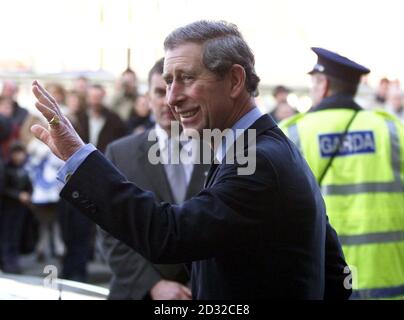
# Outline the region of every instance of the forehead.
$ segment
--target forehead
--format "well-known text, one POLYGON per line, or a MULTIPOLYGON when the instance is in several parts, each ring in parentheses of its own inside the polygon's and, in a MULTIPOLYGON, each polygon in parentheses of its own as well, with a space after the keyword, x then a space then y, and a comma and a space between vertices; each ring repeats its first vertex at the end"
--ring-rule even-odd
POLYGON ((167 50, 165 54, 164 65, 164 71, 163 75, 165 76, 168 74, 173 74, 179 71, 186 71, 190 69, 194 69, 202 66, 202 45, 194 43, 186 43, 175 48, 167 50))

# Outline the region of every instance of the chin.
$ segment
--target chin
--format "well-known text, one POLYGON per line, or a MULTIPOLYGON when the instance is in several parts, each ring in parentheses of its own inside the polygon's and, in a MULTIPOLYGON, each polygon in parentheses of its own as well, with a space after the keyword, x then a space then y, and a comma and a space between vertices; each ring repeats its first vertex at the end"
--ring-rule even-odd
POLYGON ((184 126, 183 128, 183 132, 186 136, 194 138, 197 138, 201 136, 202 134, 202 129, 194 126, 184 126))

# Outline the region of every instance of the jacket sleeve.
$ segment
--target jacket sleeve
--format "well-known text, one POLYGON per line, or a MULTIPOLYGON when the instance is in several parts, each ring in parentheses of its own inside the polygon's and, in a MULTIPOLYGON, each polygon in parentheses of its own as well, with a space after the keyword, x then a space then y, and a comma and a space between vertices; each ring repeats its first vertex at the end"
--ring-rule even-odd
POLYGON ((263 223, 259 218, 243 216, 239 213, 250 211, 237 209, 233 206, 242 206, 257 193, 268 192, 270 183, 267 177, 271 170, 257 153, 256 172, 253 177, 236 177, 237 181, 231 180, 235 173, 230 171, 226 182, 226 174, 212 187, 204 190, 180 206, 166 203, 156 203, 152 192, 142 190, 125 179, 114 166, 107 161, 99 151, 93 151, 72 176, 61 192, 61 196, 113 236, 126 244, 154 263, 181 263, 209 258, 230 250, 234 251, 256 246, 256 228, 263 223))
POLYGON ((324 300, 340 300, 349 299, 352 293, 351 283, 352 274, 345 260, 343 252, 336 232, 330 224, 327 216, 326 233, 326 246, 325 253, 326 257, 325 262, 325 289, 324 300))
MULTIPOLYGON (((146 296, 154 285, 161 280, 161 276, 151 263, 138 253, 97 226, 99 245, 103 256, 112 272, 110 287, 109 299, 133 299, 137 300, 142 299, 146 296)), ((114 163, 112 147, 107 147, 106 153, 106 157, 114 163)))

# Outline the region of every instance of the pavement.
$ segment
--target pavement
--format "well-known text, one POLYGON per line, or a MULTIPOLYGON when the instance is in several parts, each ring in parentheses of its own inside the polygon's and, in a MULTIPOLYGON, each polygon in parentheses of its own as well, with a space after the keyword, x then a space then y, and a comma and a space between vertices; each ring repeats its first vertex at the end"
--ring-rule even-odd
MULTIPOLYGON (((60 259, 54 258, 49 258, 44 261, 38 262, 35 254, 29 254, 20 256, 20 264, 22 271, 22 275, 27 275, 39 277, 45 277, 49 274, 49 270, 57 270, 58 274, 62 271, 60 259), (53 269, 52 265, 56 267, 56 269, 53 269)), ((108 286, 111 275, 110 271, 107 265, 96 255, 93 261, 88 264, 88 279, 87 283, 90 284, 108 288, 108 286)))

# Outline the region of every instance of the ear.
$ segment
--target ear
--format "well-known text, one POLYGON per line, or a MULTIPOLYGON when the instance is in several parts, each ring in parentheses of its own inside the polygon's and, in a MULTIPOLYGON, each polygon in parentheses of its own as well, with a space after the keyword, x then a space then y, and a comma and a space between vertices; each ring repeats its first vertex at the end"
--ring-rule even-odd
POLYGON ((245 70, 242 66, 238 64, 234 64, 231 68, 229 73, 230 79, 231 88, 230 89, 230 97, 232 98, 236 98, 245 90, 245 86, 246 74, 245 70))
POLYGON ((327 77, 325 75, 324 78, 322 82, 322 89, 323 91, 322 98, 325 98, 329 96, 330 92, 330 83, 327 77))

